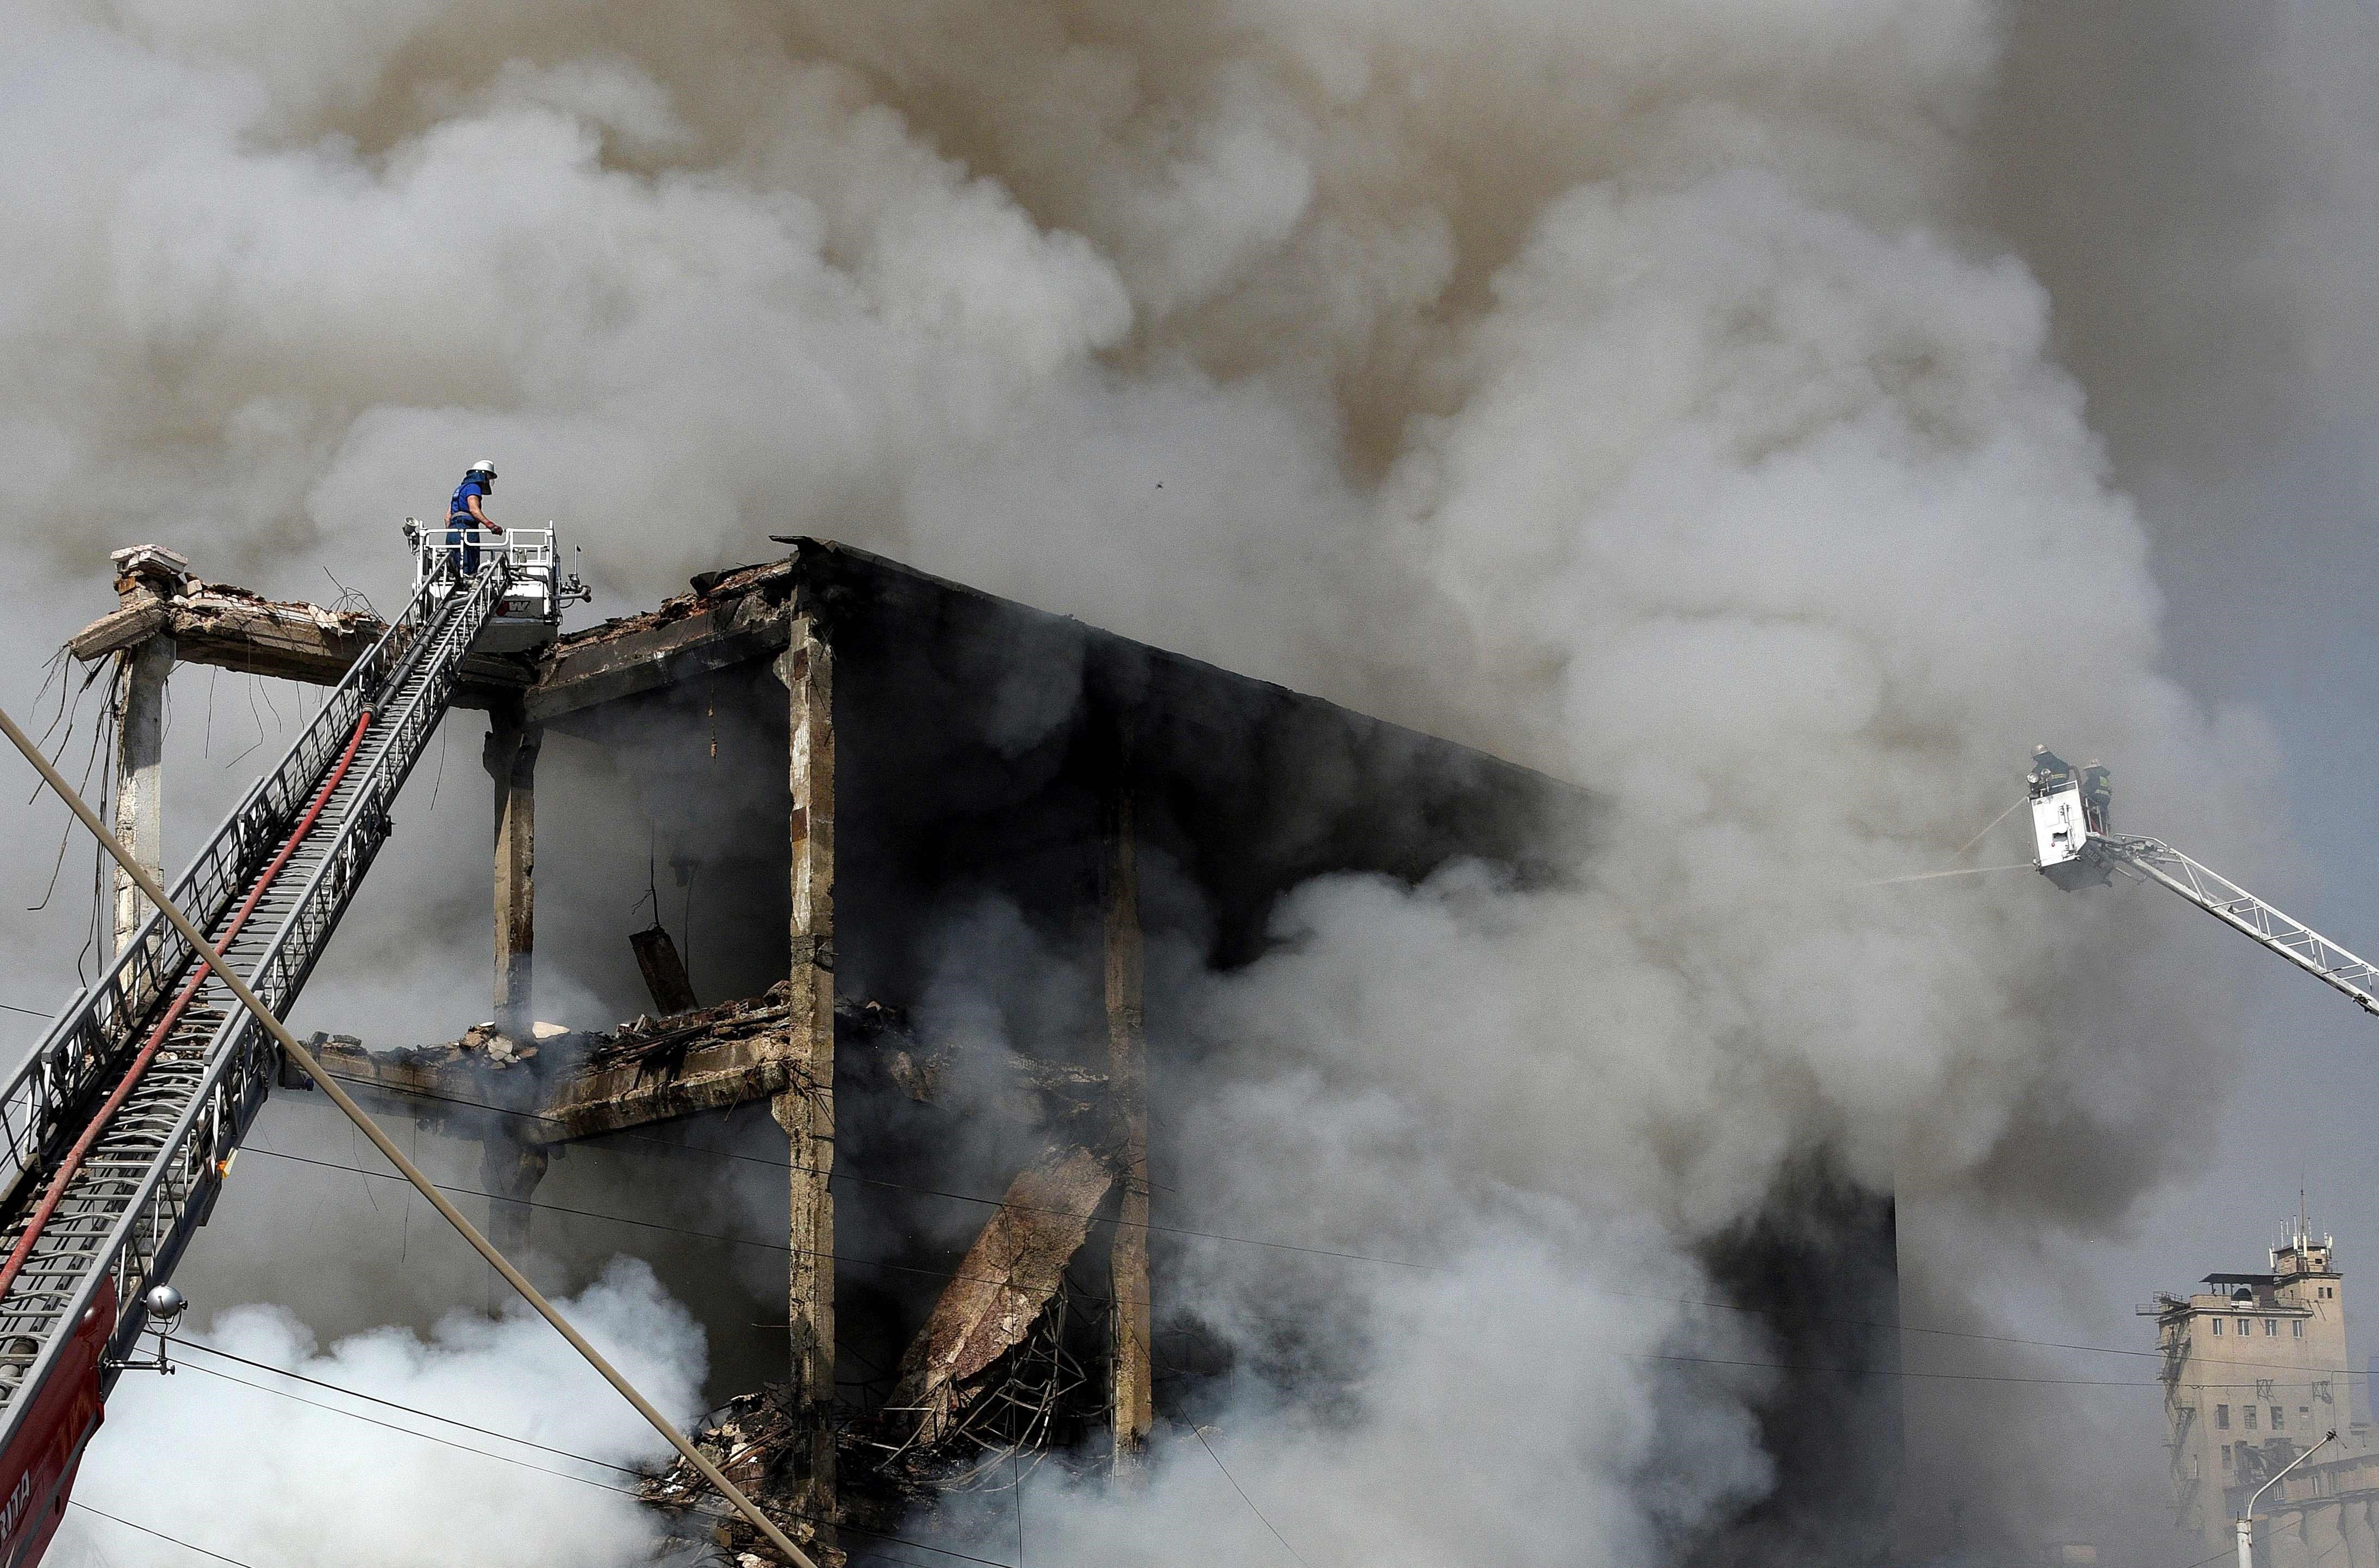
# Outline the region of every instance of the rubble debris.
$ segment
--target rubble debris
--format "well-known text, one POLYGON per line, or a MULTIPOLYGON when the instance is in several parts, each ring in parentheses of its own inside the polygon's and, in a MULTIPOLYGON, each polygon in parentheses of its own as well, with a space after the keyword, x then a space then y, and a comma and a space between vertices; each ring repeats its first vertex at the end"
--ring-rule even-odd
POLYGON ((561 638, 549 651, 525 702, 528 718, 541 723, 563 722, 574 714, 775 655, 791 640, 793 561, 782 560, 696 578, 696 592, 668 598, 653 611, 618 618, 561 638))
MULTIPOLYGON (((797 1457, 805 1451, 799 1400, 786 1384, 768 1384, 755 1392, 737 1396, 690 1433, 690 1441, 734 1486, 761 1507, 796 1542, 828 1568, 844 1562, 845 1555, 819 1540, 818 1523, 796 1513, 800 1490, 797 1457)), ((637 1492, 649 1506, 683 1514, 738 1564, 773 1565, 784 1562, 743 1516, 726 1509, 707 1481, 681 1455, 665 1470, 643 1479, 637 1492)))
POLYGON ((721 630, 734 629, 775 611, 790 595, 794 566, 791 559, 778 560, 704 573, 689 580, 692 591, 670 597, 649 611, 610 619, 566 636, 558 646, 564 649, 616 640, 639 633, 656 630, 703 613, 711 613, 721 630))
POLYGON ((690 1049, 750 1041, 788 1032, 791 1026, 791 981, 779 981, 760 996, 720 1003, 706 1008, 681 1008, 664 1013, 659 1019, 645 1015, 609 1033, 590 1036, 595 1044, 585 1058, 583 1070, 588 1074, 625 1067, 635 1068, 639 1080, 647 1076, 667 1076, 682 1070, 690 1049))
POLYGON ((900 1413, 912 1423, 917 1441, 929 1447, 941 1441, 982 1391, 976 1378, 1025 1339, 1060 1291, 1066 1268, 1086 1239, 1091 1221, 1116 1178, 1108 1160, 1084 1147, 1053 1149, 1017 1176, 902 1358, 887 1414, 900 1413))
POLYGON ((632 935, 629 939, 648 991, 661 1016, 667 1017, 694 1012, 700 1007, 679 951, 666 928, 658 923, 632 935))

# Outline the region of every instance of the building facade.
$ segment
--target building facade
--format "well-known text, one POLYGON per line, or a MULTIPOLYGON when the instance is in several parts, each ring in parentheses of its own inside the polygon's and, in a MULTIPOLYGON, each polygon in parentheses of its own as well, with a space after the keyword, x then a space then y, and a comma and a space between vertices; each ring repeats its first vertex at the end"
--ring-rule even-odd
POLYGON ((2267 1481, 2334 1432, 2322 1453, 2260 1496, 2256 1534, 2258 1560, 2287 1568, 2320 1562, 2340 1568, 2379 1566, 2379 1463, 2369 1423, 2357 1417, 2347 1353, 2344 1279, 2334 1264, 2332 1237, 2313 1236, 2301 1213, 2264 1273, 2212 1273, 2189 1296, 2161 1293, 2144 1311, 2157 1320, 2176 1525, 2214 1551, 2235 1540, 2235 1521, 2267 1481))

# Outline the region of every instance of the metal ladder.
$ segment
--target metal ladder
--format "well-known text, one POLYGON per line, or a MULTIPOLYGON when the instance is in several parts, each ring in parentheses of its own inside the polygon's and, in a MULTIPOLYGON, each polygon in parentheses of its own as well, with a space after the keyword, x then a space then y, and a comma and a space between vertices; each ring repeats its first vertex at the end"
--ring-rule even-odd
MULTIPOLYGON (((0 1090, 0 1258, 16 1251, 71 1152, 118 1091, 124 1094, 62 1188, 0 1301, 0 1455, 10 1452, 76 1331, 97 1309, 114 1325, 98 1369, 102 1394, 145 1326, 144 1293, 166 1279, 214 1200, 230 1159, 280 1069, 278 1048, 161 914, 154 912, 103 975, 69 1003, 37 1049, 0 1090), (146 1045, 157 1046, 129 1090, 124 1086, 146 1045)), ((460 662, 503 599, 508 572, 496 563, 468 580, 425 583, 387 633, 332 692, 277 768, 257 782, 169 892, 276 1016, 286 1016, 391 827, 389 807, 450 704, 460 662)))

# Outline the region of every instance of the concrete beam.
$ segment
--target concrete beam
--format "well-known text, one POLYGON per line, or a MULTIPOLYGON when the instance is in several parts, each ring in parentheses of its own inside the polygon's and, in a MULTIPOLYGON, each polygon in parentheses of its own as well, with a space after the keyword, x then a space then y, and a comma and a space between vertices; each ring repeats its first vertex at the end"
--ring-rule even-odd
POLYGON ((533 1058, 497 1060, 466 1040, 440 1045, 374 1052, 355 1037, 317 1033, 308 1044, 329 1072, 349 1084, 453 1107, 457 1116, 483 1108, 523 1113, 512 1118, 529 1129, 544 1125, 545 1081, 533 1058))
MULTIPOLYGON (((176 657, 176 644, 171 636, 155 635, 119 653, 115 802, 115 832, 118 839, 151 878, 163 883, 162 749, 166 683, 176 657)), ((154 909, 121 867, 114 871, 114 949, 120 953, 154 909)))
POLYGON ((782 1095, 795 1085, 793 1042, 788 1030, 689 1049, 676 1067, 659 1072, 643 1064, 616 1067, 565 1079, 538 1102, 531 1136, 540 1142, 565 1141, 711 1110, 719 1110, 782 1095))
MULTIPOLYGON (((464 1106, 492 1106, 517 1113, 523 1139, 540 1144, 559 1143, 760 1101, 771 1101, 803 1081, 795 1072, 796 1031, 787 984, 760 998, 719 1004, 660 1028, 539 1040, 531 1055, 500 1059, 490 1055, 477 1030, 460 1043, 376 1052, 347 1037, 318 1036, 317 1052, 342 1079, 396 1094, 464 1106)), ((1069 1065, 1002 1055, 991 1067, 1007 1074, 1006 1088, 984 1104, 1019 1123, 1042 1126, 1104 1125, 1105 1075, 1069 1065)), ((885 1040, 873 1068, 921 1101, 933 1101, 942 1056, 924 1066, 897 1038, 885 1040)), ((873 1039, 867 1007, 848 1008, 858 1042, 873 1039)))
POLYGON ((237 671, 324 684, 335 683, 379 638, 385 628, 368 613, 331 611, 307 604, 268 600, 239 588, 202 585, 167 597, 141 586, 125 606, 84 628, 66 644, 73 656, 85 663, 135 646, 161 634, 174 640, 180 662, 207 664, 237 671))
MULTIPOLYGON (((301 601, 275 601, 237 586, 206 584, 187 573, 187 563, 170 552, 144 547, 116 553, 120 607, 75 633, 66 646, 77 659, 87 662, 137 648, 161 636, 173 640, 177 662, 207 665, 237 672, 324 685, 336 684, 385 632, 384 624, 369 612, 331 609, 301 601)), ((472 655, 461 668, 454 706, 471 708, 501 706, 527 688, 536 676, 534 666, 509 656, 472 655)))
MULTIPOLYGON (((787 646, 791 626, 783 610, 795 563, 782 559, 695 577, 694 592, 670 597, 651 611, 615 620, 566 636, 542 661, 478 653, 465 660, 456 687, 455 706, 500 711, 525 698, 527 722, 549 721, 781 652, 787 646)), ((383 633, 385 625, 367 611, 330 609, 303 601, 274 601, 238 586, 201 582, 179 555, 151 546, 115 552, 120 608, 86 626, 66 644, 75 657, 87 663, 139 646, 161 635, 175 640, 179 661, 317 684, 335 684, 383 633)))
POLYGON ((713 615, 706 613, 608 643, 571 647, 559 656, 527 694, 528 710, 533 718, 554 721, 590 707, 631 697, 770 656, 787 645, 787 626, 781 615, 742 628, 720 627, 713 615))

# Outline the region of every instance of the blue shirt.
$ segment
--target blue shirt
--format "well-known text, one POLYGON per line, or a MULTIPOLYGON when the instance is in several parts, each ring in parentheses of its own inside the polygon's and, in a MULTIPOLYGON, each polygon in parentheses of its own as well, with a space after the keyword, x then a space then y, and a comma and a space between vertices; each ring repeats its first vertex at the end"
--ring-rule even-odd
POLYGON ((460 518, 473 526, 477 526, 476 520, 471 519, 469 502, 472 497, 485 497, 489 493, 484 482, 467 477, 456 488, 450 505, 450 519, 460 518))

